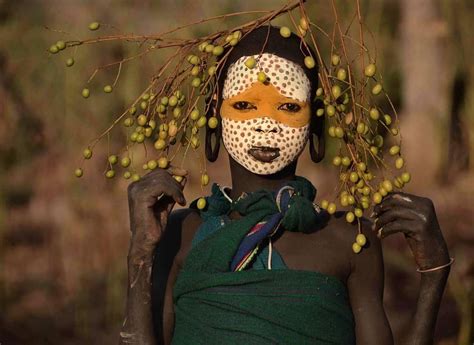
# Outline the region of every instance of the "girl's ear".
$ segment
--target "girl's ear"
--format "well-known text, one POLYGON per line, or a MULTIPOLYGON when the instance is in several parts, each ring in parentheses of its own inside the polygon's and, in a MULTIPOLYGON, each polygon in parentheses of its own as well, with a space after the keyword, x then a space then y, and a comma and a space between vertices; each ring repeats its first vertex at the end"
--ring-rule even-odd
POLYGON ((318 99, 312 103, 312 112, 311 116, 309 145, 310 155, 313 162, 318 163, 324 158, 325 154, 325 138, 324 134, 325 126, 325 116, 316 116, 316 110, 323 107, 323 101, 318 99), (315 145, 315 140, 317 140, 317 145, 315 145))
POLYGON ((212 117, 216 117, 218 120, 218 124, 216 128, 212 129, 208 126, 206 126, 205 145, 205 151, 206 157, 210 162, 214 162, 218 157, 220 145, 221 137, 222 130, 221 119, 218 109, 220 109, 217 94, 212 94, 206 101, 206 117, 208 121, 212 117))

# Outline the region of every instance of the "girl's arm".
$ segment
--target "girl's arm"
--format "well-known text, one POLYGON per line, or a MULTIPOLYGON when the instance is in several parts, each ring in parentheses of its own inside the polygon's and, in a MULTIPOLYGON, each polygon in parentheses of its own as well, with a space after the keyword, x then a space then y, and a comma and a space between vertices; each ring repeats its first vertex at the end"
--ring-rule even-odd
POLYGON ((120 334, 119 344, 153 345, 157 343, 153 328, 151 297, 151 277, 154 251, 160 241, 168 223, 168 217, 176 201, 185 206, 185 199, 182 192, 184 185, 177 182, 172 176, 171 172, 161 169, 156 169, 130 185, 128 191, 131 238, 127 261, 128 267, 128 276, 126 313, 120 334))
POLYGON ((351 306, 354 315, 356 340, 357 344, 372 345, 393 345, 393 336, 385 312, 383 305, 384 275, 384 267, 380 240, 376 236, 370 229, 370 225, 365 219, 362 223, 362 231, 365 235, 367 239, 367 244, 359 254, 353 254, 353 260, 351 264, 351 273, 348 279, 347 284, 351 306))
POLYGON ((450 265, 453 261, 450 257, 437 218, 434 206, 430 199, 425 198, 405 193, 391 193, 383 199, 382 203, 375 207, 374 212, 377 217, 373 229, 381 239, 399 232, 403 233, 414 256, 416 264, 421 275, 421 279, 416 310, 413 316, 404 344, 415 345, 426 345, 433 344, 433 339, 440 303, 449 273, 450 265))

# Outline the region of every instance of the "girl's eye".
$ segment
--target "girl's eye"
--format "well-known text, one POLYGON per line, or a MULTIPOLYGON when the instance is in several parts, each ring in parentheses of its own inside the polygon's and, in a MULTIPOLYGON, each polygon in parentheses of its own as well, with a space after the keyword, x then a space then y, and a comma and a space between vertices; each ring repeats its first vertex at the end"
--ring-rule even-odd
POLYGON ((301 108, 298 104, 294 103, 286 103, 279 106, 278 110, 282 110, 290 112, 297 112, 301 110, 301 108))
POLYGON ((256 109, 256 107, 250 103, 245 101, 239 101, 233 104, 233 108, 239 110, 245 110, 256 109))

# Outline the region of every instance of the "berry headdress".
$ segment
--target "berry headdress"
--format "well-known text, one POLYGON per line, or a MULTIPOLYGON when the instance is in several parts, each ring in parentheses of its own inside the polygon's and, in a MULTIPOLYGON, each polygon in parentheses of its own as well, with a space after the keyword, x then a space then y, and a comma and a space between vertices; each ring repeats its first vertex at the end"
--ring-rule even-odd
MULTIPOLYGON (((171 50, 164 62, 156 69, 147 88, 139 92, 137 96, 109 127, 83 151, 84 160, 92 159, 94 146, 117 127, 125 126, 126 140, 120 152, 111 152, 107 162, 106 177, 113 178, 120 172, 126 179, 137 180, 145 171, 159 168, 184 167, 184 156, 194 152, 197 156, 192 167, 199 168, 203 187, 210 182, 201 143, 203 130, 206 129, 206 157, 212 161, 217 157, 219 139, 211 145, 213 135, 220 139, 220 119, 217 112, 228 69, 242 56, 257 56, 255 60, 245 61, 246 68, 256 71, 256 79, 266 83, 270 77, 260 67, 258 56, 271 52, 300 66, 310 82, 312 108, 312 140, 310 147, 312 159, 317 162, 323 158, 324 140, 313 141, 322 137, 323 129, 332 139, 330 144, 338 147, 338 154, 330 158, 340 178, 334 202, 322 201, 320 205, 330 213, 335 213, 337 203, 350 209, 346 216, 348 223, 359 219, 371 205, 379 203, 384 195, 396 188, 402 188, 410 179, 410 174, 404 170, 405 163, 400 153, 400 138, 397 113, 382 84, 375 62, 364 40, 365 29, 357 3, 354 17, 358 19, 343 28, 340 23, 335 2, 330 0, 334 16, 334 27, 325 31, 316 21, 309 18, 303 1, 291 1, 278 9, 265 12, 258 18, 238 26, 195 38, 175 38, 180 29, 224 18, 249 15, 245 12, 219 16, 187 25, 157 35, 117 35, 93 37, 85 40, 59 41, 48 49, 51 54, 64 54, 79 47, 113 41, 140 43, 140 53, 95 69, 81 93, 84 98, 94 97, 97 92, 94 79, 102 70, 115 68, 118 74, 112 83, 99 87, 106 93, 113 92, 119 85, 121 71, 126 65, 155 50, 171 50), (273 20, 286 15, 289 25, 277 29, 271 26, 273 20), (353 23, 358 22, 357 36, 351 35, 353 23), (326 132, 324 122, 328 123, 326 132)), ((89 30, 95 31, 103 27, 99 22, 89 24, 89 30)), ((68 67, 74 66, 74 57, 65 60, 68 67)), ((75 176, 82 177, 83 167, 76 169, 75 176)), ((179 169, 175 169, 177 179, 181 179, 179 169)))

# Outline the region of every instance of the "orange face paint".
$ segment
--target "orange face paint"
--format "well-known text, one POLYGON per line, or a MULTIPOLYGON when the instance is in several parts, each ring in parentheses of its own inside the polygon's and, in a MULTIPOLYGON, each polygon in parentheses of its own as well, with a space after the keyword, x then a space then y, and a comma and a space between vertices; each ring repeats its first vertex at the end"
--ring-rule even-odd
POLYGON ((308 125, 310 121, 310 106, 308 102, 302 102, 283 96, 273 85, 256 82, 246 90, 234 96, 223 101, 220 112, 222 118, 238 121, 243 121, 256 118, 267 117, 282 123, 290 127, 297 128, 308 125))

